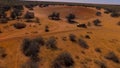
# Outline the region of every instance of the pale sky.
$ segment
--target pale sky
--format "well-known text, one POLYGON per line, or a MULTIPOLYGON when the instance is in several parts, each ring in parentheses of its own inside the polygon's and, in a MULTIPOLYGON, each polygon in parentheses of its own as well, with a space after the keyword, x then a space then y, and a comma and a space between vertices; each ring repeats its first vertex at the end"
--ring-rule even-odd
POLYGON ((38 1, 51 1, 64 2, 71 2, 84 3, 94 3, 107 4, 115 4, 120 5, 120 0, 35 0, 38 1))

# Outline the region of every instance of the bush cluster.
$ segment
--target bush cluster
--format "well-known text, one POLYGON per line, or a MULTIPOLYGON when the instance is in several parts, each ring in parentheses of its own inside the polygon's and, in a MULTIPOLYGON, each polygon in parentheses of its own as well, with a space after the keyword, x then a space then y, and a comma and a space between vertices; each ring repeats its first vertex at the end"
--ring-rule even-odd
POLYGON ((65 52, 62 53, 53 61, 52 68, 68 68, 72 67, 75 63, 73 59, 69 53, 65 52))
POLYGON ((56 38, 54 37, 50 37, 46 42, 47 49, 48 48, 54 50, 58 49, 56 45, 57 43, 56 38))
POLYGON ((54 20, 60 20, 60 13, 56 12, 54 12, 48 16, 49 19, 54 20))
POLYGON ((97 19, 93 21, 93 24, 96 26, 101 26, 101 21, 98 19, 97 19))
POLYGON ((24 16, 25 19, 33 19, 35 17, 33 12, 30 12, 28 10, 24 16))
POLYGON ((27 38, 23 40, 22 49, 23 54, 28 57, 32 59, 31 60, 35 62, 39 61, 38 54, 41 46, 44 45, 44 39, 41 37, 37 37, 39 38, 31 39, 33 40, 27 39, 27 38))
POLYGON ((112 12, 111 15, 111 17, 120 17, 120 14, 116 12, 112 12))

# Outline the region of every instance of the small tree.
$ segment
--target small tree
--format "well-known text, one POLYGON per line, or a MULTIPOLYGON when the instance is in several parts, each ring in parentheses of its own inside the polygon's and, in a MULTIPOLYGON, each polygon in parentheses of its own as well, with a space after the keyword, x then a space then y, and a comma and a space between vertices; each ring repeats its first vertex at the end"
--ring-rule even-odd
POLYGON ((23 42, 22 46, 22 50, 23 54, 31 59, 31 60, 36 62, 39 61, 38 55, 40 46, 39 47, 39 43, 37 41, 28 39, 24 39, 23 42))
POLYGON ((75 62, 74 61, 70 54, 66 52, 62 53, 53 61, 52 68, 68 68, 74 65, 75 62))
POLYGON ((74 14, 70 14, 66 17, 68 22, 70 23, 74 23, 73 19, 74 20, 76 18, 74 14))
POLYGON ((58 49, 56 45, 57 43, 56 38, 55 37, 51 37, 47 40, 46 45, 47 47, 51 49, 55 49, 54 50, 58 49))

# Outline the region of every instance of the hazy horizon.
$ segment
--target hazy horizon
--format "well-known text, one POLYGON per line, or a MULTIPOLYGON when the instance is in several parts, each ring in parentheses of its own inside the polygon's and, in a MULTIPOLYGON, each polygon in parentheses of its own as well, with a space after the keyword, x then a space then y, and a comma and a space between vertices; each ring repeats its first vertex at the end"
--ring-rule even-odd
POLYGON ((115 4, 120 5, 120 0, 28 0, 31 1, 49 1, 62 2, 70 2, 83 3, 90 3, 103 4, 115 4))

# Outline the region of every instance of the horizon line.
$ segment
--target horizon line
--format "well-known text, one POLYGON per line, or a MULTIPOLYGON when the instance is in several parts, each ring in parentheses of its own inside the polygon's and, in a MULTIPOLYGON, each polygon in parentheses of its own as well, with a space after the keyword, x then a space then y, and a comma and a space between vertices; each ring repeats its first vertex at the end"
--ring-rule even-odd
POLYGON ((81 4, 79 3, 88 4, 97 4, 110 5, 120 5, 120 4, 110 3, 100 3, 88 2, 78 2, 66 1, 44 1, 40 0, 42 1, 38 0, 19 0, 22 1, 33 1, 46 2, 59 2, 63 3, 61 2, 66 3, 74 3, 81 4))

